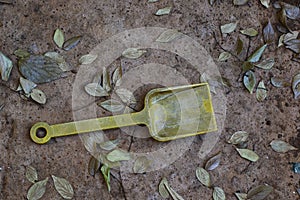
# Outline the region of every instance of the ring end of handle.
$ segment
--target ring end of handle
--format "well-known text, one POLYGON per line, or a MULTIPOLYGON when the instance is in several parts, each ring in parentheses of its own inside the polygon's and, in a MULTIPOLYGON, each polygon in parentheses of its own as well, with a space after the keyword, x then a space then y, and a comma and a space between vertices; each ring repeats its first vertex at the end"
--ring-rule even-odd
POLYGON ((48 142, 51 138, 52 133, 52 129, 47 123, 43 122, 39 122, 35 124, 31 127, 30 134, 31 138, 35 143, 40 144, 44 144, 48 142))

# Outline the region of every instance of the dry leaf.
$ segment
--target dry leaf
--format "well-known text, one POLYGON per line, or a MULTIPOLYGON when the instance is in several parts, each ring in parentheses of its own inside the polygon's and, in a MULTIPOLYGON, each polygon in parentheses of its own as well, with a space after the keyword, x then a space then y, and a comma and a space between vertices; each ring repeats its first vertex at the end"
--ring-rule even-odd
POLYGON ((244 35, 251 36, 249 37, 254 37, 258 35, 258 31, 253 28, 249 28, 247 29, 239 31, 244 35))
POLYGON ((256 78, 254 73, 250 70, 248 71, 244 74, 243 81, 244 85, 250 93, 251 95, 253 92, 254 88, 256 84, 256 78))
POLYGON ((235 193, 235 197, 236 196, 238 200, 247 200, 247 194, 245 193, 235 193))
POLYGON ((166 43, 170 42, 179 37, 183 34, 179 32, 178 31, 173 29, 171 29, 164 31, 156 40, 156 42, 166 43))
POLYGON ((97 173, 99 169, 101 164, 100 161, 93 156, 92 156, 89 161, 88 168, 88 170, 90 175, 93 176, 97 173))
POLYGON ((285 153, 289 151, 296 150, 297 150, 297 148, 283 141, 279 140, 273 140, 270 144, 272 149, 277 152, 280 153, 285 153))
POLYGON ((82 38, 82 36, 76 36, 74 37, 73 37, 64 42, 63 47, 64 50, 67 51, 71 50, 72 49, 78 45, 82 38))
POLYGON ((164 15, 168 15, 171 11, 172 7, 170 6, 171 7, 167 7, 157 10, 158 11, 154 14, 158 16, 164 15))
POLYGON ((47 100, 46 96, 43 91, 42 91, 38 89, 33 89, 30 94, 30 97, 35 101, 40 104, 45 104, 46 102, 46 98, 47 100))
POLYGON ((222 52, 219 56, 218 61, 222 62, 228 60, 230 57, 231 59, 231 54, 228 52, 222 52))
POLYGON ((117 87, 120 86, 122 75, 122 69, 120 65, 119 68, 118 66, 114 72, 113 71, 112 82, 116 88, 117 87))
POLYGON ((232 32, 236 29, 237 25, 237 22, 233 23, 231 23, 222 25, 221 27, 221 31, 223 34, 227 34, 232 32))
POLYGON ((263 80, 261 80, 258 85, 257 88, 256 93, 256 97, 259 102, 262 102, 267 96, 267 90, 264 84, 263 80))
POLYGON ((103 84, 102 84, 105 91, 110 92, 111 90, 111 86, 109 73, 106 68, 103 68, 103 73, 102 71, 103 75, 103 84))
POLYGON ((300 53, 300 40, 298 39, 291 39, 293 40, 285 41, 284 42, 286 48, 291 50, 296 53, 300 53))
POLYGON ((236 45, 236 53, 237 55, 241 54, 241 53, 243 50, 243 41, 238 37, 236 45))
POLYGON ((66 71, 70 71, 72 68, 70 64, 66 62, 65 58, 61 55, 56 52, 47 52, 43 55, 46 56, 54 60, 58 65, 61 70, 65 72, 66 71))
POLYGON ((236 132, 235 132, 227 142, 232 144, 236 145, 246 142, 248 138, 249 134, 245 131, 238 131, 236 132))
POLYGON ((249 0, 233 0, 233 4, 236 5, 243 5, 247 4, 249 0))
POLYGON ((259 185, 261 186, 257 186, 253 188, 249 191, 247 195, 247 199, 252 200, 262 200, 266 198, 273 190, 273 187, 266 185, 259 185))
POLYGON ((34 183, 38 180, 38 176, 37 171, 34 167, 31 166, 27 166, 26 169, 26 176, 27 180, 33 183, 34 183))
POLYGON ((272 68, 274 66, 275 62, 274 58, 269 58, 265 60, 264 60, 261 62, 257 64, 254 65, 257 67, 263 69, 268 70, 272 68))
POLYGON ((213 200, 225 200, 226 198, 225 193, 222 188, 218 187, 214 187, 213 196, 213 200))
POLYGON ((198 167, 196 170, 196 176, 199 181, 205 186, 210 187, 211 185, 211 179, 209 174, 204 168, 198 167))
POLYGON ((160 183, 159 186, 159 194, 164 198, 169 198, 169 193, 165 186, 165 183, 167 183, 167 179, 165 178, 163 178, 160 183))
POLYGON ((294 98, 297 99, 300 95, 300 73, 296 75, 293 77, 292 85, 292 89, 294 94, 294 98))
POLYGON ((262 46, 255 51, 247 60, 249 62, 254 62, 252 63, 257 62, 260 60, 260 59, 263 53, 267 46, 267 44, 266 44, 262 46))
POLYGON ((273 86, 278 88, 283 87, 290 87, 288 86, 292 85, 283 79, 275 77, 272 77, 271 79, 271 83, 273 86))
POLYGON ((84 55, 79 59, 79 63, 82 64, 90 64, 94 62, 98 56, 96 55, 90 54, 86 54, 88 55, 84 55))
POLYGON ((53 39, 56 45, 60 48, 62 48, 62 47, 64 43, 64 34, 61 29, 56 29, 55 33, 54 34, 53 39))
POLYGON ((113 152, 108 153, 106 157, 109 161, 113 162, 122 161, 126 161, 131 159, 130 153, 127 152, 123 150, 116 149, 112 151, 113 152))
POLYGON ((269 19, 267 26, 266 24, 265 28, 264 26, 263 33, 265 43, 269 43, 267 44, 274 42, 275 40, 275 33, 271 23, 269 19))
POLYGON ((248 149, 240 149, 236 148, 236 149, 242 158, 244 158, 250 161, 255 162, 258 160, 259 160, 259 156, 253 151, 248 149))
POLYGON ((142 173, 146 172, 149 168, 152 162, 153 161, 149 160, 146 156, 140 156, 142 157, 138 157, 135 161, 133 169, 134 174, 135 173, 142 173))
POLYGON ((141 50, 137 48, 130 48, 126 49, 124 52, 123 50, 122 56, 123 56, 130 59, 136 59, 140 57, 148 51, 144 50, 141 50))
POLYGON ((32 185, 28 191, 27 195, 27 199, 30 200, 36 200, 41 199, 44 194, 46 190, 46 186, 48 181, 48 178, 47 178, 43 180, 35 183, 32 185))
POLYGON ((74 195, 73 187, 72 186, 66 179, 54 176, 53 174, 52 176, 52 180, 53 178, 55 188, 60 195, 65 199, 72 199, 74 195))
POLYGON ((270 0, 260 0, 261 3, 264 7, 269 8, 270 0))
POLYGON ((0 71, 2 80, 7 81, 8 81, 13 66, 12 61, 1 52, 0 53, 0 71))
POLYGON ((28 51, 20 49, 18 49, 14 51, 14 55, 15 55, 19 58, 25 58, 30 56, 30 53, 28 51))
POLYGON ((96 97, 102 97, 109 96, 109 95, 103 87, 102 87, 97 83, 91 83, 85 86, 85 91, 90 95, 96 97))
POLYGON ((136 102, 136 100, 132 92, 126 89, 122 88, 119 89, 118 90, 117 88, 116 93, 124 103, 129 104, 135 104, 136 102))
POLYGON ((214 156, 207 161, 205 165, 205 169, 209 171, 216 169, 219 165, 221 160, 222 153, 220 152, 214 156))
POLYGON ((36 87, 38 86, 33 82, 29 80, 25 79, 22 77, 20 77, 20 84, 22 88, 25 93, 26 94, 28 94, 36 87))
POLYGON ((111 140, 100 143, 99 142, 99 147, 104 150, 108 151, 112 150, 116 148, 120 141, 121 140, 117 139, 115 140, 111 140))

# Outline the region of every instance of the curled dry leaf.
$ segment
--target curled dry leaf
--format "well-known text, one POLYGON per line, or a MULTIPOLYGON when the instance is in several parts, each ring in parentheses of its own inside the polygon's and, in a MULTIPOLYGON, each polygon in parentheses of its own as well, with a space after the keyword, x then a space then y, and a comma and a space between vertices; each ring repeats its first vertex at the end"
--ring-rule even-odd
POLYGON ((108 154, 107 154, 106 158, 110 161, 113 162, 122 161, 126 161, 131 159, 130 153, 127 152, 123 150, 117 149, 114 150, 108 154))
POLYGON ((219 165, 221 160, 222 152, 220 152, 214 156, 207 161, 205 165, 205 169, 209 171, 216 169, 219 165))
POLYGON ((99 56, 91 54, 85 54, 87 55, 82 55, 84 56, 80 57, 79 62, 81 64, 90 64, 94 62, 97 58, 99 56))
POLYGON ((60 195, 65 199, 72 199, 74 195, 73 187, 72 186, 66 179, 54 176, 53 174, 52 176, 52 180, 53 178, 55 188, 60 195))
POLYGON ((280 11, 279 13, 278 11, 278 18, 280 22, 283 26, 284 27, 288 30, 291 31, 287 24, 287 17, 286 12, 284 8, 283 7, 280 11))
POLYGON ((130 48, 126 49, 124 52, 123 50, 122 56, 123 56, 130 59, 136 59, 140 57, 148 51, 144 50, 141 50, 137 48, 130 48))
POLYGON ((26 176, 27 180, 31 182, 31 183, 35 183, 38 179, 38 176, 37 171, 34 167, 30 166, 27 166, 26 169, 26 176))
POLYGON ((172 7, 170 6, 171 7, 167 7, 157 10, 158 11, 154 14, 158 16, 164 15, 168 15, 171 11, 172 7))
POLYGON ((300 73, 296 75, 293 77, 292 85, 292 89, 294 94, 294 98, 297 99, 300 95, 300 73))
POLYGON ((114 139, 116 140, 111 140, 99 143, 99 146, 101 149, 109 151, 115 149, 119 143, 121 141, 118 139, 114 139))
POLYGON ((64 42, 63 47, 64 50, 67 51, 71 50, 72 49, 77 46, 80 42, 82 38, 82 36, 77 36, 73 37, 64 42))
POLYGON ((273 140, 270 144, 272 149, 277 152, 280 153, 285 153, 289 151, 296 150, 297 150, 297 148, 283 141, 279 140, 273 140))
POLYGON ((231 59, 231 54, 228 52, 222 52, 219 56, 218 61, 222 62, 228 60, 230 57, 231 59))
POLYGON ((103 68, 103 73, 102 71, 103 75, 103 84, 102 84, 105 91, 110 92, 112 88, 111 89, 110 77, 109 73, 106 68, 107 67, 103 68))
POLYGON ((298 39, 294 39, 284 42, 286 48, 291 50, 296 53, 300 53, 300 40, 298 39))
POLYGON ((271 23, 269 19, 267 26, 266 24, 265 28, 264 26, 263 33, 265 43, 269 43, 267 44, 274 42, 275 40, 275 33, 271 23))
POLYGON ((204 168, 198 167, 196 170, 196 176, 197 178, 204 186, 209 187, 211 186, 211 179, 209 174, 204 168))
POLYGON ((156 40, 156 42, 165 43, 171 42, 172 41, 177 38, 178 38, 183 34, 179 32, 178 31, 173 29, 170 29, 163 32, 163 33, 159 35, 159 36, 156 40))
POLYGON ((133 168, 133 172, 136 173, 142 173, 146 172, 149 168, 152 162, 152 161, 147 158, 146 156, 140 156, 142 157, 138 157, 135 161, 133 168))
POLYGON ((33 82, 29 80, 25 79, 22 77, 20 77, 20 84, 22 88, 25 93, 26 94, 28 94, 36 87, 38 86, 33 82))
POLYGON ((108 165, 104 165, 101 167, 101 171, 107 186, 109 192, 111 191, 110 182, 110 167, 106 166, 108 165))
POLYGON ((35 183, 32 185, 28 191, 27 195, 27 199, 30 200, 36 200, 41 199, 44 194, 46 190, 46 186, 48 181, 48 178, 47 178, 43 180, 35 183))
POLYGON ((168 191, 165 186, 166 182, 167 184, 167 180, 165 177, 160 181, 158 191, 159 189, 159 194, 164 198, 169 198, 169 196, 170 196, 168 191))
POLYGON ((300 16, 298 15, 300 14, 299 11, 300 11, 299 7, 283 2, 280 2, 281 6, 285 11, 286 12, 286 16, 290 19, 294 20, 299 19, 300 16))
POLYGON ((114 86, 118 86, 116 87, 120 86, 122 75, 122 69, 120 65, 119 67, 117 67, 113 73, 112 80, 112 84, 113 82, 114 86))
POLYGON ((47 100, 46 96, 43 91, 42 91, 38 89, 33 89, 30 94, 30 97, 35 101, 40 104, 45 104, 46 102, 46 98, 47 100))
POLYGON ((251 36, 249 37, 254 37, 258 35, 258 31, 253 28, 250 28, 246 29, 239 31, 244 35, 251 36))
POLYGON ((96 97, 100 97, 109 96, 109 95, 103 87, 102 87, 97 83, 91 83, 85 86, 85 91, 90 95, 96 97))
POLYGON ((100 165, 101 165, 100 161, 93 156, 92 156, 89 161, 88 168, 89 173, 91 176, 95 176, 95 175, 98 171, 100 169, 100 165))
POLYGON ((1 52, 0 53, 0 69, 1 77, 3 81, 8 81, 13 65, 11 60, 1 52))
POLYGON ((233 0, 233 4, 235 5, 239 5, 237 6, 242 5, 243 5, 247 4, 249 0, 233 0))
POLYGON ((248 71, 244 74, 243 81, 244 85, 250 93, 251 95, 253 92, 254 88, 256 84, 256 77, 254 73, 250 70, 248 71))
POLYGON ((247 195, 247 199, 252 200, 262 200, 266 198, 273 190, 273 187, 266 185, 261 185, 257 186, 253 188, 249 191, 247 195))
POLYGON ((276 77, 272 77, 271 80, 271 84, 275 87, 279 88, 284 87, 289 87, 291 84, 283 79, 281 78, 276 77))
POLYGON ((274 58, 269 58, 265 60, 264 60, 261 62, 257 64, 254 65, 257 67, 263 69, 268 70, 272 68, 274 66, 275 62, 274 58))
POLYGON ((264 101, 267 96, 267 90, 264 84, 263 80, 261 80, 258 85, 257 87, 256 94, 256 99, 260 102, 264 101))
POLYGON ((291 40, 296 39, 298 38, 299 32, 300 31, 292 31, 292 32, 284 34, 284 37, 283 42, 285 43, 291 40))
POLYGON ((267 46, 267 44, 264 44, 264 45, 257 49, 247 60, 249 62, 254 62, 252 63, 257 62, 260 60, 260 59, 263 53, 267 46))
POLYGON ((221 33, 223 34, 227 34, 232 32, 236 29, 237 25, 238 22, 234 22, 236 23, 231 23, 225 24, 220 27, 221 29, 221 33))
POLYGON ((64 71, 60 68, 58 63, 53 59, 47 56, 39 55, 32 55, 23 59, 20 59, 18 63, 19 69, 21 73, 26 79, 30 80, 35 83, 46 83, 57 79, 61 77, 64 71))
POLYGON ((226 198, 225 193, 222 188, 218 187, 214 187, 213 194, 213 200, 225 200, 226 198))
POLYGON ((56 29, 54 33, 53 39, 56 45, 60 48, 62 48, 62 47, 64 43, 64 34, 61 29, 56 29))
POLYGON ((236 132, 235 132, 227 142, 232 144, 236 145, 246 142, 248 138, 249 134, 245 131, 238 131, 236 132))
POLYGON ((236 148, 236 149, 242 158, 244 158, 250 161, 255 162, 258 160, 259 160, 259 156, 253 151, 248 149, 242 149, 236 148))

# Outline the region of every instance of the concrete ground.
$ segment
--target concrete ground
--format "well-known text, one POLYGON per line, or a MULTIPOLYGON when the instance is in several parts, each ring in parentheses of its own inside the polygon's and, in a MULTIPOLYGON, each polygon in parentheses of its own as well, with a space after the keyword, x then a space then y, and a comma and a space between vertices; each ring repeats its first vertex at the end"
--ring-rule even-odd
MULTIPOLYGON (((196 178, 195 173, 196 168, 203 165, 206 160, 220 151, 223 153, 219 167, 211 172, 213 185, 223 188, 228 199, 236 199, 234 192, 246 192, 257 185, 266 184, 273 186, 275 190, 266 199, 300 199, 295 189, 299 188, 299 175, 293 172, 290 163, 297 161, 299 152, 295 151, 282 154, 272 151, 269 144, 273 139, 280 139, 300 148, 300 124, 299 99, 294 99, 290 88, 274 88, 270 83, 270 77, 275 76, 285 78, 290 81, 295 74, 299 72, 299 64, 291 60, 293 53, 285 49, 270 45, 262 58, 275 57, 276 64, 270 71, 254 69, 259 81, 264 79, 269 95, 264 102, 257 102, 256 98, 247 91, 239 78, 242 63, 233 57, 224 63, 216 61, 222 51, 217 42, 225 49, 234 49, 237 36, 241 38, 246 46, 250 40, 249 52, 253 51, 263 43, 262 29, 269 20, 274 24, 278 23, 275 8, 265 9, 258 0, 251 0, 248 5, 238 7, 232 5, 232 1, 221 1, 212 6, 206 1, 178 1, 162 0, 155 3, 134 0, 130 1, 61 1, 57 0, 45 1, 16 0, 11 4, 0 4, 0 50, 13 60, 14 66, 9 82, 1 81, 0 100, 6 104, 0 112, 0 168, 0 183, 1 199, 24 199, 31 184, 25 177, 26 166, 31 165, 37 169, 40 180, 53 175, 66 178, 73 186, 75 194, 74 199, 162 199, 158 192, 158 184, 163 177, 167 178, 171 187, 185 199, 212 199, 212 189, 204 187, 196 178), (204 144, 205 136, 182 139, 174 146, 192 142, 175 161, 161 168, 142 174, 129 173, 124 164, 120 170, 112 169, 111 192, 108 192, 103 178, 100 173, 93 177, 88 174, 88 163, 91 155, 85 148, 79 136, 59 138, 45 145, 38 145, 31 141, 29 134, 30 127, 36 122, 43 121, 52 124, 73 121, 72 100, 73 83, 76 77, 76 69, 67 73, 67 77, 37 86, 47 94, 47 104, 39 105, 31 101, 22 99, 19 94, 8 88, 17 88, 20 74, 16 65, 17 60, 13 53, 18 48, 26 49, 37 54, 55 50, 59 52, 52 39, 55 28, 62 28, 67 38, 77 35, 84 35, 81 43, 71 51, 62 53, 75 69, 81 56, 88 53, 101 42, 122 31, 142 27, 159 27, 177 29, 202 45, 211 56, 217 65, 221 75, 229 80, 232 86, 221 91, 227 103, 224 125, 219 128, 221 134, 216 143, 204 158, 199 157, 199 151, 204 144), (250 133, 248 148, 253 149, 261 157, 257 162, 251 163, 239 156, 233 146, 226 143, 231 134, 240 129, 250 133), (236 31, 226 36, 222 36, 219 27, 224 24, 239 21, 236 31), (238 32, 250 26, 260 31, 258 36, 249 40, 238 32), (153 15, 157 10, 167 6, 173 6, 170 15, 158 16, 153 15)), ((192 68, 186 60, 166 51, 152 49, 145 55, 137 60, 119 58, 113 64, 121 64, 125 73, 135 67, 148 62, 155 62, 169 65, 179 72, 191 83, 197 83, 200 74, 192 68)), ((171 143, 161 143, 149 138, 132 137, 119 129, 107 131, 111 138, 122 138, 120 148, 136 153, 140 152, 147 153, 166 147, 171 143)), ((147 85, 134 93, 138 101, 137 109, 142 109, 144 94, 158 85, 147 85)), ((49 180, 46 192, 42 199, 62 199, 55 190, 53 182, 49 180)), ((147 132, 145 127, 138 127, 135 134, 147 132)), ((107 116, 111 114, 99 109, 98 116, 107 116)), ((239 58, 245 59, 247 50, 244 50, 239 58)), ((299 24, 295 22, 292 29, 299 30, 299 24)))

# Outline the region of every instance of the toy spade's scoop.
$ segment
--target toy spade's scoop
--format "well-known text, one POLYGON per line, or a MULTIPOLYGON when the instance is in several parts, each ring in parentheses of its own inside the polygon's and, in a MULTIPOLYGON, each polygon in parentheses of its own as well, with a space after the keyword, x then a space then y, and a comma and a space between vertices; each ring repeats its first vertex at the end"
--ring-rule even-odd
POLYGON ((149 129, 150 135, 155 139, 159 141, 167 141, 209 132, 216 131, 217 129, 208 83, 199 84, 173 87, 167 88, 159 88, 151 90, 146 96, 145 101, 145 106, 143 110, 139 112, 112 116, 73 122, 51 125, 44 122, 39 122, 32 126, 30 131, 30 135, 33 141, 39 144, 43 144, 49 141, 51 138, 86 133, 101 130, 111 129, 115 128, 140 124, 145 124, 149 129))

